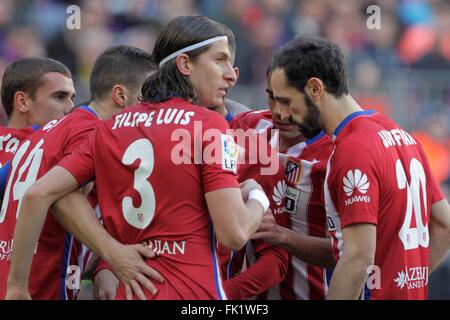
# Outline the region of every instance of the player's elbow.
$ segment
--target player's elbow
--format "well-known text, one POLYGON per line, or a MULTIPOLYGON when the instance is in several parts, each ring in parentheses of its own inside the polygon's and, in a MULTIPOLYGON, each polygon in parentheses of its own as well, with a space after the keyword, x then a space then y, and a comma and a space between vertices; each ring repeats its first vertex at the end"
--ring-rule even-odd
POLYGON ((34 184, 28 188, 24 195, 23 200, 24 202, 28 202, 33 201, 37 199, 45 197, 45 190, 34 184))
POLYGON ((360 252, 362 251, 355 253, 349 257, 353 262, 361 267, 361 269, 368 270, 366 269, 374 265, 374 254, 373 254, 369 252, 360 252))
POLYGON ((28 188, 24 195, 23 200, 23 201, 28 202, 34 202, 39 201, 44 202, 49 199, 51 195, 45 185, 43 184, 38 180, 28 188))
POLYGON ((244 233, 239 231, 240 230, 216 230, 216 236, 218 241, 225 247, 231 250, 236 251, 240 250, 246 243, 248 239, 249 238, 245 237, 244 233))
POLYGON ((374 260, 375 252, 369 248, 361 246, 354 246, 351 248, 347 247, 347 251, 345 247, 344 246, 343 257, 345 254, 345 259, 351 261, 356 265, 360 266, 362 269, 366 270, 366 269, 374 264, 374 260))

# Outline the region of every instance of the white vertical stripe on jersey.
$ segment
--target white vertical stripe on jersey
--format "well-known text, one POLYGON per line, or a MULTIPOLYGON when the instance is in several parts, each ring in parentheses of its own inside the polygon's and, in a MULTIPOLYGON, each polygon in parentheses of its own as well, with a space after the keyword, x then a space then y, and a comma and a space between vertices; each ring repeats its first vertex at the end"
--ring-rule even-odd
MULTIPOLYGON (((301 171, 300 184, 296 186, 296 189, 300 190, 300 193, 295 213, 290 215, 292 230, 300 234, 309 234, 309 222, 308 218, 309 210, 309 204, 312 194, 311 173, 313 166, 318 162, 312 162, 301 160, 301 164, 302 168, 301 171)), ((309 296, 310 288, 308 280, 308 268, 306 263, 297 258, 292 257, 291 263, 294 270, 293 291, 295 292, 297 299, 309 300, 309 296)))
MULTIPOLYGON (((335 242, 337 239, 337 247, 339 251, 339 256, 341 256, 343 247, 343 243, 342 232, 340 225, 340 220, 338 212, 333 204, 328 186, 328 179, 330 171, 330 163, 335 151, 335 146, 333 151, 328 161, 327 166, 327 170, 324 185, 324 189, 325 203, 327 215, 327 218, 331 218, 332 222, 334 223, 335 229, 333 230, 329 229, 330 233, 334 232, 336 240, 332 237, 332 241, 335 242)), ((329 222, 328 225, 329 227, 329 222)))
POLYGON ((310 287, 308 281, 308 271, 307 264, 301 260, 293 256, 291 262, 293 268, 295 271, 293 277, 293 290, 295 294, 297 300, 310 300, 310 287))

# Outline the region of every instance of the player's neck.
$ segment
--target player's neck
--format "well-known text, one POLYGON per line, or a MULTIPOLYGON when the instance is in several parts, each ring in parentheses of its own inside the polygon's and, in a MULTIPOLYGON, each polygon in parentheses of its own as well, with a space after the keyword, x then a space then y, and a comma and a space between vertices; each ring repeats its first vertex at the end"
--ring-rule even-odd
POLYGON ((321 121, 323 129, 329 136, 332 136, 336 129, 342 122, 347 116, 355 112, 363 110, 355 100, 349 95, 344 95, 338 99, 332 98, 328 98, 328 101, 324 101, 323 105, 327 106, 321 109, 321 121))
POLYGON ((19 128, 24 128, 29 126, 33 124, 28 123, 28 121, 27 116, 20 115, 13 112, 9 119, 7 127, 10 128, 18 129, 19 128))
POLYGON ((89 108, 93 110, 96 114, 99 119, 102 120, 106 120, 111 118, 112 116, 111 107, 110 107, 106 104, 108 103, 100 102, 94 100, 89 104, 89 108))
POLYGON ((216 108, 218 109, 214 110, 219 113, 221 116, 226 117, 229 111, 226 109, 225 105, 223 105, 219 107, 216 108))

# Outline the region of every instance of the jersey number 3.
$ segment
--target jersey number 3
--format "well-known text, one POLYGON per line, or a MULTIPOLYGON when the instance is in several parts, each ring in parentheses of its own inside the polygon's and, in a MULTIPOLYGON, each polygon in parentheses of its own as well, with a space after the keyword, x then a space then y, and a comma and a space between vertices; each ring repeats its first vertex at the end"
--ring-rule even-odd
POLYGON ((420 246, 426 249, 429 245, 429 235, 428 224, 425 225, 423 221, 421 199, 421 195, 423 202, 423 209, 426 215, 427 209, 427 201, 426 176, 422 164, 417 159, 413 158, 410 165, 410 172, 411 182, 409 185, 408 183, 404 168, 400 160, 397 160, 396 167, 396 171, 398 186, 400 190, 406 189, 407 193, 407 204, 405 216, 405 219, 400 229, 399 236, 404 246, 405 250, 410 250, 418 248, 420 246), (413 212, 415 218, 416 226, 415 228, 411 227, 411 224, 413 212))
POLYGON ((127 196, 122 199, 122 209, 125 220, 134 227, 140 229, 144 229, 150 224, 155 212, 155 197, 154 190, 148 179, 152 173, 154 166, 154 151, 151 142, 147 139, 139 139, 132 143, 125 152, 122 158, 122 163, 127 166, 132 165, 136 160, 140 160, 139 166, 134 173, 134 177, 133 188, 138 192, 141 199, 141 205, 138 207, 134 207, 132 197, 127 196))

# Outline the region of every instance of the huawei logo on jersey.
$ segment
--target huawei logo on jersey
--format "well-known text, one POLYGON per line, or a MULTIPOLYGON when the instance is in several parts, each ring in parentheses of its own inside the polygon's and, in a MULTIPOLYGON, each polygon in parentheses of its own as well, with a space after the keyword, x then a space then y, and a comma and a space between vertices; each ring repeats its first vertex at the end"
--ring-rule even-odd
MULTIPOLYGON (((287 185, 285 181, 284 180, 280 180, 274 188, 272 198, 278 207, 282 205, 285 198, 287 185)), ((285 208, 284 206, 281 208, 275 209, 274 215, 275 214, 280 214, 284 212, 285 208)))
POLYGON ((349 198, 354 192, 356 188, 360 193, 364 194, 368 191, 370 184, 366 175, 367 174, 362 174, 362 172, 358 169, 357 168, 354 172, 351 170, 348 171, 347 176, 343 178, 343 186, 344 190, 349 198))
POLYGON ((348 206, 352 205, 353 203, 362 202, 369 203, 371 202, 370 197, 365 195, 369 188, 370 184, 368 181, 367 175, 362 173, 359 169, 354 170, 356 171, 349 170, 347 174, 343 179, 343 187, 346 194, 349 198, 345 201, 345 205, 348 206), (356 191, 364 195, 356 195, 352 196, 356 191))

